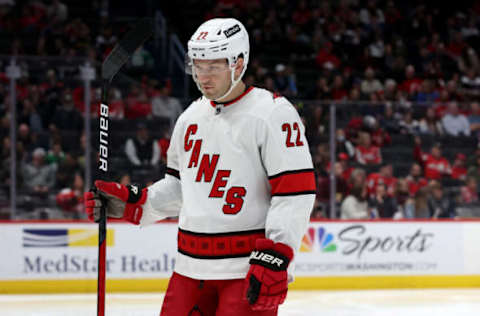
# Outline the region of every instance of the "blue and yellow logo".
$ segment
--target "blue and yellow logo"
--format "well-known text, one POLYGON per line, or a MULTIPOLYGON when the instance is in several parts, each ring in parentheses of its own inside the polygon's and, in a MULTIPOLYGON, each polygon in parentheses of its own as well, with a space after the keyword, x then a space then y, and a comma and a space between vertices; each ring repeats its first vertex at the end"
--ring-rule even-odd
MULTIPOLYGON (((94 247, 98 246, 98 230, 94 229, 23 229, 23 247, 94 247)), ((109 248, 114 245, 114 229, 107 229, 107 237, 106 244, 109 248)))

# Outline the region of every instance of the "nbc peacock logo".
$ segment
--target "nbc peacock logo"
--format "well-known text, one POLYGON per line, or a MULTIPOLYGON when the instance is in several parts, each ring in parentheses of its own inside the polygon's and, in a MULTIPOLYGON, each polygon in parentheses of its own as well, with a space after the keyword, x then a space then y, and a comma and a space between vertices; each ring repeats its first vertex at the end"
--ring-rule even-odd
POLYGON ((334 238, 333 234, 327 232, 323 227, 319 227, 316 229, 313 227, 309 227, 306 234, 304 236, 301 243, 300 252, 312 252, 314 249, 315 239, 317 239, 319 244, 320 252, 326 252, 324 253, 332 252, 336 251, 337 247, 334 242, 334 238))

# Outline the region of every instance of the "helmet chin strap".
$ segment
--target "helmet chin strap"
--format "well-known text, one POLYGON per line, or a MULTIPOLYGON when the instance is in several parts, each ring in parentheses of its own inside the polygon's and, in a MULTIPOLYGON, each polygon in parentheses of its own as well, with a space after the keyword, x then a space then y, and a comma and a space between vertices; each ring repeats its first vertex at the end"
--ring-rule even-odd
POLYGON ((231 82, 230 87, 226 93, 219 97, 211 101, 217 101, 225 97, 231 93, 231 92, 240 81, 241 77, 241 74, 237 80, 234 80, 235 71, 233 70, 231 70, 231 82))

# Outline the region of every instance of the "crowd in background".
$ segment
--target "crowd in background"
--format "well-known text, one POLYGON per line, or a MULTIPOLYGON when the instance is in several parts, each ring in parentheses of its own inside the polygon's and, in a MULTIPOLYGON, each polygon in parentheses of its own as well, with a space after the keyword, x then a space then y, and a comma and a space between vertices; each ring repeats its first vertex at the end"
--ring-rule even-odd
MULTIPOLYGON (((286 96, 294 103, 303 120, 315 165, 318 187, 317 200, 312 217, 329 217, 330 174, 332 167, 336 178, 337 216, 343 218, 451 218, 462 216, 462 208, 478 204, 478 182, 480 178, 480 150, 476 150, 480 131, 480 60, 480 1, 474 1, 456 9, 427 1, 401 2, 373 0, 308 1, 304 0, 248 1, 232 0, 202 1, 189 0, 181 5, 190 8, 177 13, 185 19, 169 19, 169 8, 164 12, 170 26, 186 42, 194 27, 206 19, 216 16, 233 16, 244 22, 250 34, 252 56, 245 78, 247 84, 262 87, 286 96), (335 139, 335 164, 331 163, 328 140, 330 124, 329 101, 337 101, 335 139), (192 23, 181 23, 187 18, 192 23)), ((92 143, 92 166, 86 166, 85 150, 87 146, 84 124, 84 90, 77 67, 66 64, 40 65, 41 72, 29 63, 23 63, 17 86, 17 162, 18 204, 24 216, 82 218, 82 193, 85 188, 84 170, 89 167, 95 170, 96 146, 92 143)), ((111 120, 120 126, 113 152, 114 178, 122 183, 137 182, 150 183, 163 176, 171 126, 190 101, 172 96, 172 82, 156 73, 156 52, 148 46, 136 51, 127 67, 136 75, 136 80, 120 86, 113 86, 108 92, 111 120)), ((92 1, 88 13, 59 0, 45 1, 36 0, 27 2, 0 1, 0 38, 9 39, 0 45, 0 54, 11 55, 58 56, 67 61, 79 57, 87 58, 97 69, 126 27, 108 14, 108 1, 92 1)), ((0 209, 8 207, 10 175, 10 121, 8 80, 3 63, 0 67, 0 137, 1 141, 0 192, 0 209)), ((98 118, 101 86, 94 81, 89 117, 98 118)))

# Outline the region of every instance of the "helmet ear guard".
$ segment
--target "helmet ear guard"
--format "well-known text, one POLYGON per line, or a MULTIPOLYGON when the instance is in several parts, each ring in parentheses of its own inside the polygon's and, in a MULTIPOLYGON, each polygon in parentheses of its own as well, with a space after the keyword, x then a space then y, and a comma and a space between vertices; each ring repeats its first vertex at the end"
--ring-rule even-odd
POLYGON ((221 99, 230 93, 241 80, 247 68, 249 57, 249 38, 248 33, 241 22, 232 18, 218 18, 207 21, 200 26, 192 36, 188 43, 188 51, 185 57, 185 70, 187 74, 191 74, 196 84, 198 89, 202 92, 201 88, 197 81, 197 77, 193 63, 194 59, 206 60, 221 59, 227 59, 228 65, 231 72, 231 85, 227 92, 213 101, 221 99), (235 79, 235 67, 239 58, 243 58, 243 68, 241 73, 237 79, 235 79))

